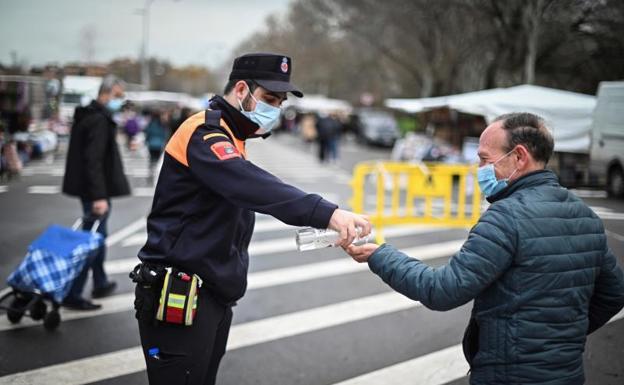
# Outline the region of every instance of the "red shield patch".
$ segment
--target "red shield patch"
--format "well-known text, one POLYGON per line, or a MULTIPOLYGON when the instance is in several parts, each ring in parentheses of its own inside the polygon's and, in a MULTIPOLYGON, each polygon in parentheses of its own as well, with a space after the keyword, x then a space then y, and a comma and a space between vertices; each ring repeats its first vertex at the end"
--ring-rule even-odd
POLYGON ((241 158, 241 154, 232 143, 225 141, 221 141, 223 142, 218 142, 212 145, 211 149, 216 156, 220 160, 225 160, 235 158, 241 158))

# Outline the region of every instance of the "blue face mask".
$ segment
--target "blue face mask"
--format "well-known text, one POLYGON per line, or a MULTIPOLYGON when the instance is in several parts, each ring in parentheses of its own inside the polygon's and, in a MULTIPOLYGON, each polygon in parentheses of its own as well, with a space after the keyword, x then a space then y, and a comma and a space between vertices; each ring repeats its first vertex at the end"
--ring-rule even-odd
POLYGON ((263 133, 268 133, 275 127, 279 120, 281 109, 270 105, 262 101, 257 100, 251 93, 250 89, 250 95, 256 103, 256 108, 252 111, 245 111, 240 100, 238 100, 242 114, 244 115, 263 129, 263 133))
POLYGON ((490 163, 478 168, 477 174, 477 178, 479 185, 482 192, 486 197, 490 197, 496 194, 501 191, 508 186, 508 182, 510 178, 514 175, 517 169, 513 171, 511 175, 507 178, 499 180, 496 178, 494 165, 501 160, 506 157, 514 151, 512 150, 504 155, 494 162, 490 163))
POLYGON ((114 99, 109 100, 106 106, 111 112, 116 112, 120 110, 123 104, 123 99, 119 98, 112 98, 114 99))

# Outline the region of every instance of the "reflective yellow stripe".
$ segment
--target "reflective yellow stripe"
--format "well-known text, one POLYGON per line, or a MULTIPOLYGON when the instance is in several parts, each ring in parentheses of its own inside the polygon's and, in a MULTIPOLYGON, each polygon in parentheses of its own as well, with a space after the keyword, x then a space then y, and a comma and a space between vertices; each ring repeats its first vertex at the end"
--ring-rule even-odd
POLYGON ((230 139, 227 135, 220 133, 210 133, 212 134, 208 134, 202 137, 204 141, 209 139, 213 137, 225 137, 226 139, 230 139))
POLYGON ((165 277, 162 290, 161 289, 161 294, 159 302, 159 307, 158 309, 156 318, 161 321, 164 319, 165 309, 164 299, 169 281, 170 277, 170 272, 169 270, 165 276, 165 277))
POLYGON ((174 294, 170 293, 169 296, 167 304, 168 307, 172 307, 176 308, 183 309, 186 300, 186 296, 184 295, 174 294))

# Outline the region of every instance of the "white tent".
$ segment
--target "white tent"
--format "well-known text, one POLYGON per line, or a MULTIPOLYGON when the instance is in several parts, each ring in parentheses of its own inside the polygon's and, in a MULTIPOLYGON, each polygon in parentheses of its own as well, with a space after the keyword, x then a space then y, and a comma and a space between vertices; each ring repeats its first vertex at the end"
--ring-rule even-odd
POLYGON ((126 94, 126 99, 139 104, 156 103, 170 103, 188 107, 194 110, 201 110, 206 108, 206 103, 200 99, 184 93, 159 91, 128 91, 126 94))
POLYGON ((499 88, 442 97, 414 99, 388 99, 385 103, 387 107, 414 113, 444 107, 471 114, 483 116, 490 123, 495 117, 505 113, 516 112, 529 112, 534 113, 545 118, 548 125, 552 130, 555 141, 555 152, 589 153, 590 135, 592 120, 592 115, 597 99, 593 96, 531 85, 523 85, 508 88, 499 88))
POLYGON ((302 98, 293 97, 289 96, 288 100, 283 105, 284 108, 293 107, 302 112, 340 112, 349 113, 352 111, 352 107, 348 102, 337 99, 333 99, 320 95, 307 95, 302 98))

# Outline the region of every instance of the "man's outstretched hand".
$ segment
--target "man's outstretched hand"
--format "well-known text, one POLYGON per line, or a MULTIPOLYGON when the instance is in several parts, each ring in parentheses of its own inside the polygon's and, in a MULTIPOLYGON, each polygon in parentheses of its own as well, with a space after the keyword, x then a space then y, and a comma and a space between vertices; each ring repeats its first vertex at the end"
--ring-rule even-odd
POLYGON ((355 260, 360 263, 367 262, 371 254, 375 252, 379 246, 379 245, 372 243, 368 243, 360 246, 350 245, 342 248, 355 260))

